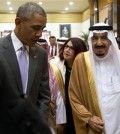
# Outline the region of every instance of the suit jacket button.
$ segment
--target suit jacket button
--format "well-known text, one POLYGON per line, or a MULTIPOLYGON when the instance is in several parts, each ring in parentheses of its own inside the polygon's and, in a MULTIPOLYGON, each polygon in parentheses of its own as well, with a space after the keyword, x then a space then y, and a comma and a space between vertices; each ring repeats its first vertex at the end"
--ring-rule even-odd
POLYGON ((24 98, 28 98, 28 95, 26 94, 22 94, 21 97, 24 98))
POLYGON ((27 121, 29 122, 26 122, 26 126, 29 127, 31 127, 31 122, 27 121))
POLYGON ((24 98, 28 98, 28 95, 26 94, 25 93, 24 98))

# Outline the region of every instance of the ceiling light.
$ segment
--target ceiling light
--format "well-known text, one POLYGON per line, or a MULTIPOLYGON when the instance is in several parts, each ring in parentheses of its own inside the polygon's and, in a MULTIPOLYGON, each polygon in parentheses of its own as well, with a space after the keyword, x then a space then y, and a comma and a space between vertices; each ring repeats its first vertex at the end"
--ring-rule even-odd
POLYGON ((9 10, 13 10, 13 8, 11 7, 9 7, 9 10))
POLYGON ((8 4, 6 5, 11 5, 11 2, 9 1, 5 2, 8 4))
POLYGON ((42 2, 37 3, 40 5, 42 5, 42 2))
POLYGON ((68 8, 67 6, 65 9, 66 11, 70 9, 68 8))
POLYGON ((69 2, 69 5, 73 5, 74 3, 73 2, 69 2))

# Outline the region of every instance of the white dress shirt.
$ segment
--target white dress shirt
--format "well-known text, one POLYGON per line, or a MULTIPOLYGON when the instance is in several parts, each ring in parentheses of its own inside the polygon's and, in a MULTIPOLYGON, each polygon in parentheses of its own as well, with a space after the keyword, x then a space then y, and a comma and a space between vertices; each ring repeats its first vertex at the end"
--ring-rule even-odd
MULTIPOLYGON (((18 39, 14 32, 12 32, 11 35, 11 37, 13 45, 17 58, 18 60, 19 51, 20 53, 19 49, 23 46, 22 42, 18 39)), ((27 50, 26 52, 27 60, 29 61, 29 47, 27 46, 25 46, 27 50)), ((27 78, 26 85, 26 89, 25 92, 27 89, 27 83, 28 79, 27 78)), ((29 63, 30 62, 28 62, 28 63, 29 63)))

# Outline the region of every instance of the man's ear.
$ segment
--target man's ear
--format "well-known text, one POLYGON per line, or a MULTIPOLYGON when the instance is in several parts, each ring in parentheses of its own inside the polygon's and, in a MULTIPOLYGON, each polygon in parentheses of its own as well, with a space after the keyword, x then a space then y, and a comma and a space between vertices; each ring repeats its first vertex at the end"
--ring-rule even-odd
POLYGON ((16 26, 19 28, 21 28, 21 25, 22 21, 20 17, 16 17, 15 22, 16 26))
POLYGON ((109 40, 110 46, 112 44, 111 40, 109 40))

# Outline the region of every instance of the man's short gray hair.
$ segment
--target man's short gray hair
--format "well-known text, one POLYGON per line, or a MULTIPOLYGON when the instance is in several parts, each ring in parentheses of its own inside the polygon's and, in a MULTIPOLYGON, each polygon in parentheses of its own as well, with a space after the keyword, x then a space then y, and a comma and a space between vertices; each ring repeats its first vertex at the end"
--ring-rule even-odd
POLYGON ((38 4, 33 2, 28 2, 24 4, 19 7, 17 13, 16 12, 16 17, 19 17, 23 19, 23 20, 27 20, 32 18, 33 17, 35 13, 37 13, 45 17, 46 17, 46 13, 44 9, 38 4))

